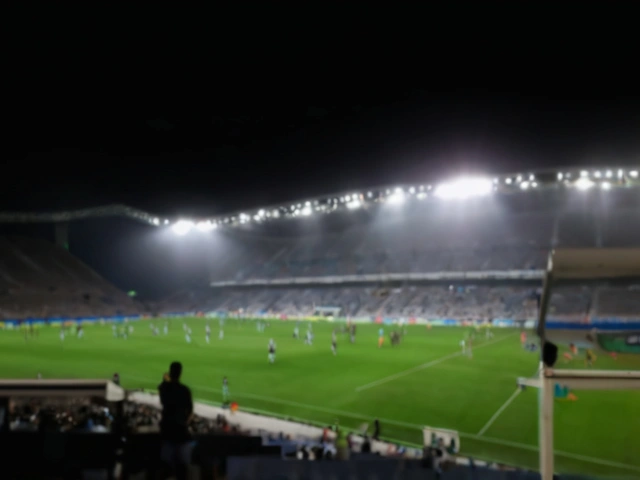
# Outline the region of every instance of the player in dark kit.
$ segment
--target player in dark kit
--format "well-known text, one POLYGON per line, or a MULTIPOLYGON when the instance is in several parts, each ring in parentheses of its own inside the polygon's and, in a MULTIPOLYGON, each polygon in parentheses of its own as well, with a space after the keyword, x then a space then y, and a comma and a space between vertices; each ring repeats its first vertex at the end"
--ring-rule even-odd
POLYGON ((275 342, 271 339, 269 340, 268 353, 268 358, 270 363, 275 363, 276 346, 275 342))

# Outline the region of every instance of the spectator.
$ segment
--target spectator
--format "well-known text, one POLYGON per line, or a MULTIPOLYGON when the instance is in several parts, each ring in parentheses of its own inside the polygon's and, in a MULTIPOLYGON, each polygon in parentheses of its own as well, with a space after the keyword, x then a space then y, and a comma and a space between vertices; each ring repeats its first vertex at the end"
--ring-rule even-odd
POLYGON ((372 438, 375 440, 379 440, 380 434, 380 424, 378 419, 376 418, 374 421, 374 430, 372 438))
POLYGON ((162 408, 162 416, 160 424, 160 430, 163 443, 161 457, 164 462, 175 471, 175 477, 179 480, 187 479, 187 466, 190 462, 191 446, 188 425, 193 412, 193 403, 190 389, 179 382, 182 371, 182 364, 174 361, 170 366, 169 374, 165 374, 163 381, 158 387, 162 408))

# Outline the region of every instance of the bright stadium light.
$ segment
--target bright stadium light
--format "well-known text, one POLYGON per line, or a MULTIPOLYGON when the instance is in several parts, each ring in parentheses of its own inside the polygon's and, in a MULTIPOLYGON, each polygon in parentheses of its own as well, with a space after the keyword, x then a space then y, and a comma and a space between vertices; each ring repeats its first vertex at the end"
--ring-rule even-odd
POLYGON ((511 178, 507 178, 505 181, 506 184, 509 185, 512 183, 512 179, 511 178))
POLYGON ((444 199, 464 199, 474 197, 486 196, 492 192, 492 183, 490 179, 476 178, 463 178, 452 182, 440 184, 436 188, 434 194, 438 197, 444 199))
POLYGON ((611 170, 607 170, 605 175, 607 179, 608 178, 612 178, 613 174, 611 170))
POLYGON ((594 174, 595 178, 599 178, 598 179, 602 177, 600 176, 602 176, 600 171, 596 171, 594 174))
POLYGON ((563 173, 559 172, 557 175, 557 180, 559 181, 563 180, 563 173))
POLYGON ((300 211, 301 215, 305 216, 309 216, 312 214, 312 210, 310 206, 307 205, 300 211))
POLYGON ((584 170, 583 169, 580 173, 580 176, 584 178, 587 177, 588 177, 589 173, 588 171, 584 170))
POLYGON ((387 202, 393 205, 399 205, 403 204, 405 200, 405 196, 403 191, 401 189, 397 188, 395 192, 387 197, 387 202))
POLYGON ((630 171, 629 174, 632 178, 637 178, 638 176, 638 171, 636 170, 632 170, 634 171, 630 171))
POLYGON ((193 222, 186 220, 180 220, 175 223, 171 228, 176 235, 183 236, 189 233, 194 226, 193 222))
POLYGON ((357 209, 361 207, 361 203, 359 199, 355 198, 353 200, 348 203, 347 204, 347 208, 353 210, 353 209, 357 209))
POLYGON ((202 232, 209 232, 213 230, 217 227, 217 225, 210 221, 201 221, 196 224, 196 229, 202 232))
POLYGON ((610 190, 611 188, 611 183, 606 181, 601 183, 601 188, 604 190, 610 190))
POLYGON ((519 184, 521 185, 519 185, 522 190, 527 190, 529 188, 530 184, 530 182, 526 181, 524 181, 519 184))
POLYGON ((595 183, 591 180, 585 177, 583 177, 579 179, 575 182, 576 189, 577 188, 584 191, 589 189, 595 185, 595 183))

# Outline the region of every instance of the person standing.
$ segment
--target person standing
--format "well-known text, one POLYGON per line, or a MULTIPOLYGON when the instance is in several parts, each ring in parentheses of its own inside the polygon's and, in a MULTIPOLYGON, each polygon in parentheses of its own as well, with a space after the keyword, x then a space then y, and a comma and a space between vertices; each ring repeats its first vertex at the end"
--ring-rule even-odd
POLYGON ((162 383, 158 387, 162 409, 162 415, 160 425, 160 433, 162 441, 161 459, 167 466, 173 470, 177 480, 187 479, 187 467, 190 461, 191 451, 190 435, 188 425, 190 419, 193 413, 193 401, 190 389, 180 382, 183 365, 179 362, 172 362, 170 367, 169 373, 164 375, 162 383))

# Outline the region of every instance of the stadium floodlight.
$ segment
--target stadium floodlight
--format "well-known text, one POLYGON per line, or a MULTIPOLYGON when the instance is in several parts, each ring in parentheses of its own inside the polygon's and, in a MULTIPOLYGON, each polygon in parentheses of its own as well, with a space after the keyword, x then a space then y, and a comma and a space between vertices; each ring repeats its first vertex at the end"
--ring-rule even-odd
POLYGON ((409 192, 411 194, 415 194, 415 187, 410 187, 409 192))
POLYGON ((563 173, 561 172, 560 171, 557 175, 557 180, 559 181, 563 180, 563 173))
POLYGON ((612 183, 604 181, 606 182, 602 182, 601 185, 600 185, 603 190, 610 190, 611 188, 611 184, 612 183))
POLYGON ((596 171, 594 174, 595 178, 599 178, 597 179, 601 178, 602 175, 600 171, 596 171))
POLYGON ((202 232, 209 232, 213 230, 217 227, 217 225, 210 221, 201 221, 196 224, 196 229, 202 232))
POLYGON ((538 187, 538 183, 534 181, 534 182, 531 183, 532 188, 536 188, 538 187))
POLYGON ((520 189, 525 190, 527 190, 529 188, 530 184, 530 182, 526 181, 524 181, 520 183, 520 189))
POLYGON ((529 177, 529 181, 531 181, 535 180, 535 176, 532 174, 530 174, 529 177))
POLYGON ((485 196, 491 193, 493 189, 491 180, 483 178, 464 178, 448 183, 444 183, 437 186, 434 193, 438 197, 444 199, 464 199, 485 196))
POLYGON ((607 179, 608 178, 612 178, 612 176, 613 174, 611 170, 607 170, 605 175, 607 179))
POLYGON ((352 210, 355 209, 360 208, 362 204, 358 198, 354 198, 353 200, 348 203, 347 204, 347 208, 352 210))
POLYGON ((617 175, 619 179, 623 178, 624 174, 624 171, 621 169, 619 169, 617 173, 617 175))
POLYGON ((393 205, 399 205, 403 204, 405 200, 405 196, 403 191, 402 190, 402 189, 397 188, 395 192, 387 197, 387 202, 393 205))
POLYGON ((630 171, 629 174, 632 178, 637 178, 638 176, 639 175, 637 170, 632 170, 634 171, 630 171))
POLYGON ((173 231, 176 235, 183 236, 187 234, 191 231, 195 224, 191 221, 185 220, 179 220, 171 227, 173 231))
POLYGON ((583 177, 579 179, 575 182, 576 189, 577 188, 584 191, 589 189, 595 185, 595 183, 591 180, 585 177, 583 177))
POLYGON ((511 178, 507 178, 505 181, 506 184, 509 185, 512 183, 512 179, 511 178))
POLYGON ((160 225, 160 219, 158 218, 154 218, 152 221, 153 224, 157 226, 160 225))
POLYGON ((423 192, 419 192, 421 193, 418 193, 417 197, 419 200, 423 200, 427 198, 427 194, 423 192))
POLYGON ((250 221, 250 219, 249 215, 242 213, 239 216, 239 220, 242 224, 246 223, 250 221))
POLYGON ((580 176, 584 178, 589 176, 589 172, 585 170, 583 170, 580 172, 580 176))
POLYGON ((300 214, 302 214, 304 216, 310 216, 312 213, 312 209, 307 204, 301 211, 300 209, 300 214))

